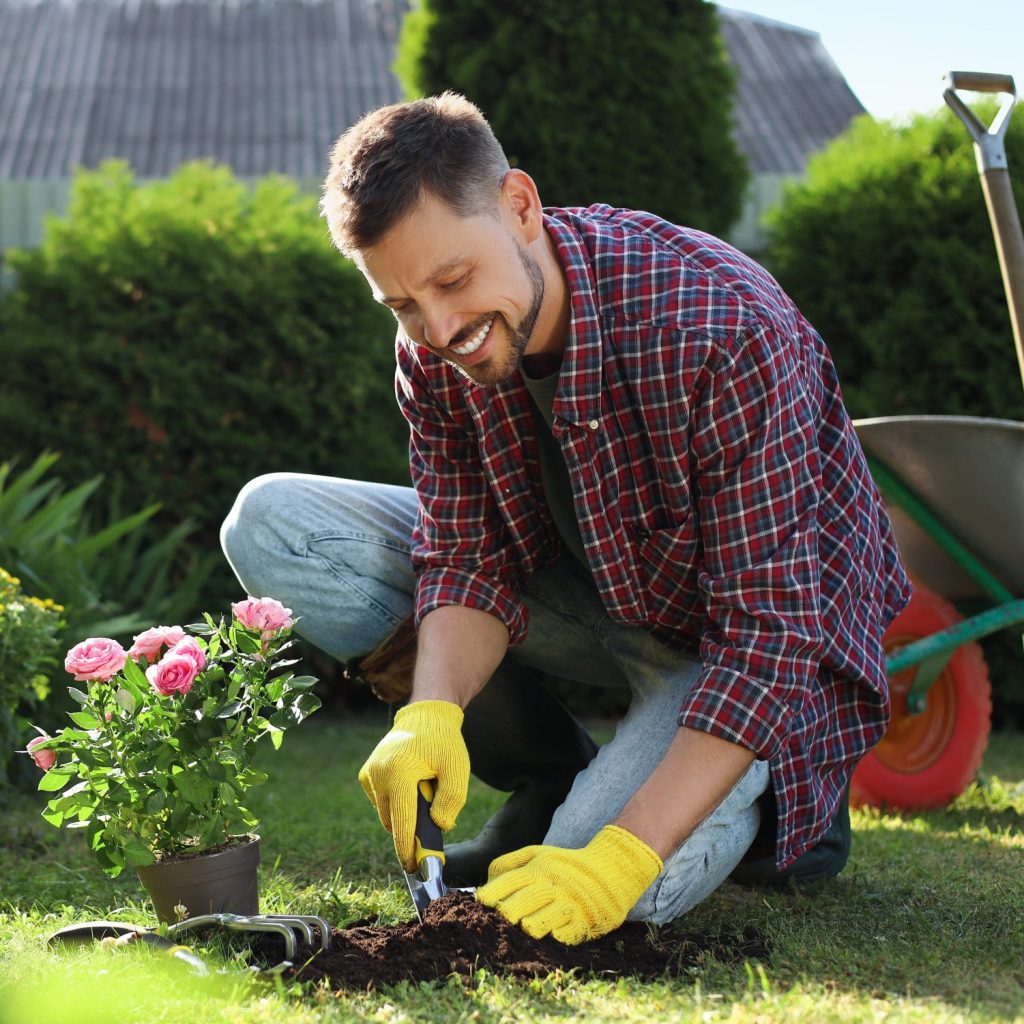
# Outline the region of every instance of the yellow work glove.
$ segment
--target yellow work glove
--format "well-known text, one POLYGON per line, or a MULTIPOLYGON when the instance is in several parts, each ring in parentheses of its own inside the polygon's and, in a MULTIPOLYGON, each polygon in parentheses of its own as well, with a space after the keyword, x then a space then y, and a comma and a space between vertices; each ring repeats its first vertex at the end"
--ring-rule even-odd
POLYGON ((406 871, 415 871, 414 846, 418 783, 422 780, 437 780, 430 815, 443 832, 450 830, 466 801, 470 768, 468 752, 461 733, 464 712, 456 704, 438 699, 411 703, 397 712, 392 729, 385 735, 359 771, 359 781, 378 814, 385 829, 392 834, 398 858, 406 871))
POLYGON ((546 846, 530 846, 498 858, 490 865, 487 884, 477 890, 476 900, 494 909, 536 939, 551 934, 556 940, 572 945, 604 935, 622 924, 631 908, 662 870, 663 863, 656 853, 628 830, 608 824, 583 849, 571 850, 546 846))

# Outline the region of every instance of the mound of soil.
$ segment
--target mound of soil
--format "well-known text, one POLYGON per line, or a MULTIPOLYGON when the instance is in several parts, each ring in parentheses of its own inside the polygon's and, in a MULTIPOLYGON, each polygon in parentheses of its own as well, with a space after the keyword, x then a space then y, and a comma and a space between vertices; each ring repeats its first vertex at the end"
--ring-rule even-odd
MULTIPOLYGON (((430 904, 421 923, 417 921, 386 927, 359 922, 332 933, 329 951, 302 947, 295 953, 295 967, 284 976, 306 981, 324 981, 333 989, 370 989, 404 980, 417 982, 446 978, 454 973, 469 979, 480 966, 500 975, 525 978, 573 969, 603 976, 634 976, 646 979, 678 974, 700 963, 709 954, 721 961, 736 962, 754 958, 766 960, 768 951, 760 934, 753 929, 731 937, 673 933, 671 941, 663 941, 657 932, 644 924, 627 924, 607 936, 572 947, 548 938, 537 941, 468 894, 454 892, 430 904)), ((281 960, 283 943, 266 936, 256 949, 257 955, 271 964, 281 960)))

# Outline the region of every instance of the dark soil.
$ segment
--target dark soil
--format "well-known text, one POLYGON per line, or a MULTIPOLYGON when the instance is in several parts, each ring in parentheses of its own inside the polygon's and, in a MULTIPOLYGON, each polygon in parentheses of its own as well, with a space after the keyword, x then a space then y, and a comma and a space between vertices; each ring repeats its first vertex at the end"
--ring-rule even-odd
MULTIPOLYGON (((295 953, 295 967, 284 976, 304 981, 323 981, 332 989, 370 989, 404 980, 417 982, 448 978, 453 973, 469 979, 481 966, 498 975, 525 978, 576 969, 581 973, 605 976, 633 976, 646 979, 682 974, 711 956, 724 963, 767 958, 768 950, 761 935, 754 928, 730 937, 697 935, 665 930, 660 933, 644 924, 627 924, 605 937, 571 947, 551 939, 535 940, 494 912, 463 893, 453 893, 429 905, 422 923, 415 921, 388 927, 378 926, 362 921, 332 932, 330 950, 324 951, 303 946, 295 953)), ((270 966, 282 959, 283 943, 272 937, 262 938, 254 953, 270 966)))

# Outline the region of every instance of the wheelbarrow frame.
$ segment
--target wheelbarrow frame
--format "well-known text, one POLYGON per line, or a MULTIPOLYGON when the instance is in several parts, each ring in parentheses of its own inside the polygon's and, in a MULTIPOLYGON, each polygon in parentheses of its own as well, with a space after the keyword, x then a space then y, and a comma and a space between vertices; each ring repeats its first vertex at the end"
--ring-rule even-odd
POLYGON ((928 690, 945 669, 955 650, 963 644, 1024 623, 1024 599, 1017 599, 980 561, 942 521, 931 508, 877 458, 869 455, 868 462, 872 475, 887 504, 899 506, 923 532, 971 578, 996 605, 953 626, 911 643, 889 654, 886 659, 887 675, 891 677, 911 667, 917 667, 906 698, 908 712, 913 714, 925 711, 928 690))

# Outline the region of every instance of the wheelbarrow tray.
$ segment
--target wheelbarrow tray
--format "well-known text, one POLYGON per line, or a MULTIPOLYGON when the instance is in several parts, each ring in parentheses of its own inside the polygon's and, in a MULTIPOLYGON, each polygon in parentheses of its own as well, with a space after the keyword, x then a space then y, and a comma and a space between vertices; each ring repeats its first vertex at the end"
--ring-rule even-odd
MULTIPOLYGON (((856 420, 854 425, 864 450, 914 493, 975 556, 982 565, 1016 595, 1024 594, 1024 423, 999 419, 953 416, 901 416, 856 420)), ((902 557, 911 575, 921 584, 951 600, 982 596, 981 588, 900 508, 892 505, 888 509, 902 557)))

